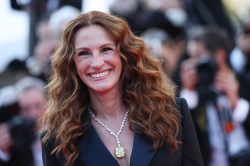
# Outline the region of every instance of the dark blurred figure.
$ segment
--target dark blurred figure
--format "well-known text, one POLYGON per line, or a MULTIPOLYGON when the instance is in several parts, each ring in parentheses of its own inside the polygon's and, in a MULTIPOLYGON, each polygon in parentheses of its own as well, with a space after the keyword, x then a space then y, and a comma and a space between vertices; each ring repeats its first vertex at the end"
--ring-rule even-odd
POLYGON ((127 0, 125 1, 121 0, 117 0, 110 8, 111 13, 122 17, 126 19, 131 27, 132 31, 137 35, 141 35, 145 31, 152 28, 157 28, 162 29, 167 32, 170 37, 174 39, 184 36, 184 31, 183 27, 186 20, 186 14, 182 7, 182 4, 180 0, 164 0, 159 4, 152 0, 127 0), (152 5, 156 3, 158 5, 152 5))
POLYGON ((34 54, 30 56, 26 59, 25 64, 30 74, 31 75, 39 78, 47 82, 50 72, 50 58, 51 56, 59 45, 63 30, 65 25, 73 18, 77 16, 80 12, 81 11, 76 8, 68 5, 66 5, 53 12, 48 19, 44 19, 39 22, 38 23, 36 27, 36 33, 37 39, 38 39, 34 49, 34 54))
POLYGON ((148 30, 144 31, 141 35, 142 39, 143 38, 150 50, 152 55, 157 57, 158 58, 162 61, 162 67, 164 72, 173 80, 178 87, 179 85, 179 81, 177 77, 176 79, 176 72, 178 64, 184 53, 185 49, 185 39, 183 38, 173 39, 165 30, 157 28, 149 28, 148 30))
POLYGON ((9 85, 4 87, 0 89, 0 165, 3 166, 11 166, 28 164, 22 160, 27 160, 26 158, 26 151, 21 149, 23 148, 27 149, 22 145, 28 145, 29 141, 29 140, 25 138, 30 138, 30 135, 28 131, 31 129, 29 123, 23 123, 24 121, 23 120, 19 118, 19 114, 20 108, 18 102, 17 96, 16 89, 13 85, 9 85), (15 143, 14 142, 16 141, 13 140, 22 140, 15 143), (22 154, 22 152, 25 152, 25 154, 22 154), (14 147, 12 148, 9 147, 14 147))
POLYGON ((9 120, 13 117, 18 115, 19 113, 19 105, 17 101, 16 89, 15 88, 13 85, 9 85, 0 88, 0 123, 1 123, 5 122, 9 120))
POLYGON ((41 144, 40 143, 37 132, 39 125, 37 122, 39 117, 43 114, 45 105, 45 96, 43 88, 44 86, 44 82, 36 78, 29 77, 25 77, 17 82, 16 86, 8 86, 1 90, 1 100, 4 101, 0 107, 0 114, 9 115, 4 118, 1 115, 0 130, 0 166, 42 166, 41 144))
POLYGON ((185 11, 187 12, 188 16, 189 19, 187 23, 186 28, 189 29, 194 26, 201 25, 213 25, 218 26, 225 29, 232 39, 234 39, 235 34, 235 30, 231 21, 230 20, 228 15, 223 4, 222 0, 182 0, 184 5, 185 11))
POLYGON ((189 58, 181 63, 180 76, 182 84, 181 97, 186 98, 194 120, 196 125, 196 128, 205 165, 212 166, 247 166, 250 162, 249 135, 250 117, 249 102, 241 97, 239 91, 241 84, 237 79, 237 77, 231 68, 228 62, 228 58, 231 51, 232 44, 229 36, 224 29, 217 27, 209 26, 195 28, 190 32, 187 44, 187 50, 189 58))
POLYGON ((249 101, 250 101, 250 91, 249 87, 250 83, 250 21, 249 23, 244 25, 242 29, 237 33, 236 38, 236 45, 233 51, 230 55, 230 61, 232 65, 233 68, 238 75, 238 79, 242 82, 242 86, 240 88, 240 92, 241 96, 249 101))
POLYGON ((36 26, 39 21, 45 18, 49 18, 52 13, 58 9, 64 6, 69 5, 81 10, 82 4, 82 0, 32 0, 28 1, 16 0, 10 0, 11 4, 11 7, 16 10, 21 10, 26 11, 29 13, 30 19, 30 27, 29 46, 29 55, 33 55, 34 53, 34 47, 37 41, 35 29, 36 26))
POLYGON ((13 59, 7 66, 4 71, 0 73, 0 87, 2 87, 13 84, 18 80, 26 76, 33 76, 43 80, 43 81, 47 82, 50 72, 50 57, 54 52, 54 51, 59 45, 63 29, 66 23, 80 13, 80 10, 74 7, 70 6, 64 6, 52 13, 49 18, 45 18, 37 22, 35 29, 35 34, 38 42, 34 46, 34 53, 23 60, 19 59, 13 59))
POLYGON ((81 0, 31 0, 27 1, 17 0, 10 0, 11 2, 11 6, 13 9, 20 10, 26 10, 35 12, 39 15, 41 16, 40 19, 44 15, 50 16, 52 13, 58 9, 63 6, 69 5, 81 10, 82 4, 81 0))
POLYGON ((10 61, 6 68, 5 68, 3 72, 0 73, 0 88, 5 86, 14 84, 16 81, 24 77, 25 76, 29 75, 29 72, 26 66, 25 61, 18 59, 12 59, 14 60, 10 61))

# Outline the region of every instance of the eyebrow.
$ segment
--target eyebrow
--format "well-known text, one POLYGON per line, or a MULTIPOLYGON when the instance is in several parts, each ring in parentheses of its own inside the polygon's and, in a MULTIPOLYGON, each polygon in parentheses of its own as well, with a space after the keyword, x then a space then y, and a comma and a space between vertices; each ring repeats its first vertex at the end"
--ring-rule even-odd
MULTIPOLYGON (((101 48, 108 46, 116 46, 115 43, 106 43, 108 44, 103 44, 98 47, 101 48)), ((78 47, 80 48, 76 48, 75 51, 76 52, 79 50, 86 49, 87 50, 90 48, 86 47, 78 47)))

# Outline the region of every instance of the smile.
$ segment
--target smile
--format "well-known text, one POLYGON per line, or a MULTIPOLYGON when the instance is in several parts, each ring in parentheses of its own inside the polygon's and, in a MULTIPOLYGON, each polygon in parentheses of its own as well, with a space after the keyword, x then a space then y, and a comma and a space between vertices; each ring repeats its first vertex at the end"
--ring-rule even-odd
POLYGON ((109 74, 110 72, 110 70, 106 70, 106 71, 100 73, 90 74, 89 73, 90 77, 94 78, 98 78, 103 77, 109 74))

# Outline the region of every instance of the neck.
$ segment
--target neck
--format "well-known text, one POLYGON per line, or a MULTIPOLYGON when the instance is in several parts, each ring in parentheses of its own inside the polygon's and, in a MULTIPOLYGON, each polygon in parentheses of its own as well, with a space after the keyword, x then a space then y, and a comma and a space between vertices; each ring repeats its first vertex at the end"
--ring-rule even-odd
POLYGON ((105 120, 106 119, 115 118, 115 119, 121 116, 123 116, 127 109, 122 100, 122 96, 120 91, 111 91, 113 92, 105 93, 98 93, 90 92, 91 102, 93 109, 94 109, 97 116, 105 120))

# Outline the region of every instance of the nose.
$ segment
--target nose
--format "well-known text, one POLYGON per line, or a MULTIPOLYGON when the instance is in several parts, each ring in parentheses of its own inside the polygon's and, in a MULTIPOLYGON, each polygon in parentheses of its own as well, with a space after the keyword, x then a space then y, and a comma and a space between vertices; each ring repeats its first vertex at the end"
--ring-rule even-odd
POLYGON ((98 68, 100 68, 104 65, 104 61, 102 57, 100 55, 96 54, 97 55, 93 55, 92 61, 90 66, 94 68, 100 69, 98 68))

